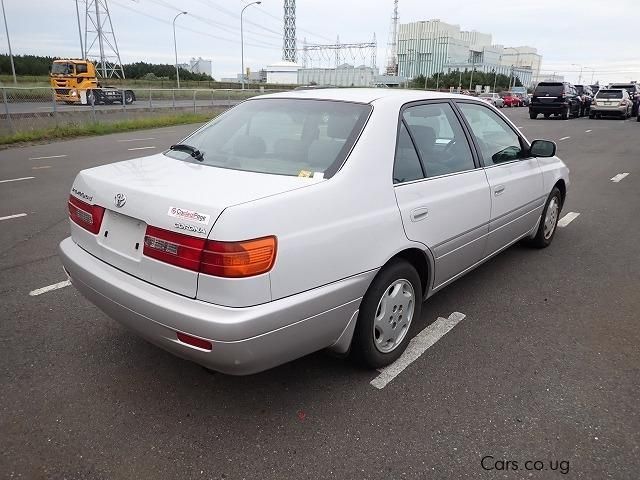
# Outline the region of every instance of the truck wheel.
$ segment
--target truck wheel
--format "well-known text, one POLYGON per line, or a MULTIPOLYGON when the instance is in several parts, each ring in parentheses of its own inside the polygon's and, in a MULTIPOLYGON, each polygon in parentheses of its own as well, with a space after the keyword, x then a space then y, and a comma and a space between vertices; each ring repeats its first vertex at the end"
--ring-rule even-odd
POLYGON ((124 96, 125 94, 125 103, 128 105, 132 104, 134 101, 134 96, 132 91, 128 90, 126 90, 124 96))
POLYGON ((88 105, 94 105, 96 100, 95 95, 93 91, 90 90, 88 91, 86 96, 88 105))

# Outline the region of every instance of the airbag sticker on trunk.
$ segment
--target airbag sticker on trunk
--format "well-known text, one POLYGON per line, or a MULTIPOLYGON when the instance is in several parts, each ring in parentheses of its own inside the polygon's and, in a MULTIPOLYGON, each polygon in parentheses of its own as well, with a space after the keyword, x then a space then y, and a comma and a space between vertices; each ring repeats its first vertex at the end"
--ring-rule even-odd
POLYGON ((170 207, 168 213, 169 216, 181 219, 195 222, 203 224, 208 225, 210 219, 210 215, 208 215, 189 210, 184 209, 176 207, 170 207))

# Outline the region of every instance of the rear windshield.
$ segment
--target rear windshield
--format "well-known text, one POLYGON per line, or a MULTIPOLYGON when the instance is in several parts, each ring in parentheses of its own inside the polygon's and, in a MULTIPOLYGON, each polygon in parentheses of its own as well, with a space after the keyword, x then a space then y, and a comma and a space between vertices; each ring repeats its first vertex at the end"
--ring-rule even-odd
POLYGON ((596 97, 601 98, 619 99, 623 98, 623 94, 622 90, 599 90, 596 97))
MULTIPOLYGON (((298 99, 257 99, 244 102, 213 121, 186 139, 185 143, 198 149, 204 156, 203 164, 222 168, 263 173, 308 177, 322 173, 325 177, 333 175, 343 162, 362 129, 371 110, 371 105, 333 101, 298 99)), ((168 151, 165 155, 185 161, 195 161, 186 152, 168 151)))
POLYGON ((564 91, 564 84, 539 84, 535 90, 535 95, 542 95, 547 94, 558 96, 556 95, 561 95, 564 91))

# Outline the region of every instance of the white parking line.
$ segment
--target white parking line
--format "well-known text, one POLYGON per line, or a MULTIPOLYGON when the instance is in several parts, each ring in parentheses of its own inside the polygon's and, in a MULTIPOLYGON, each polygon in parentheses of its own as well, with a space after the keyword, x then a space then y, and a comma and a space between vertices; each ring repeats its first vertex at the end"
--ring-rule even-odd
POLYGON ((573 212, 569 212, 559 220, 557 226, 560 227, 565 227, 567 226, 581 214, 579 213, 573 212))
POLYGON ((8 216, 0 217, 0 221, 17 218, 23 217, 28 215, 25 213, 19 213, 21 214, 17 214, 8 216))
POLYGON ((130 148, 126 149, 129 151, 143 150, 150 149, 154 149, 157 147, 153 146, 148 146, 144 147, 140 147, 130 148))
POLYGON ((591 133, 592 131, 590 128, 589 130, 585 130, 585 133, 591 133))
POLYGON ((37 296, 47 292, 67 287, 67 286, 71 285, 70 279, 65 281, 61 282, 51 285, 34 290, 30 292, 29 293, 30 296, 37 296))
POLYGON ((147 138, 143 138, 125 139, 117 140, 117 142, 122 142, 120 143, 127 142, 146 141, 151 140, 155 140, 155 137, 151 137, 147 138))
POLYGON ((609 180, 613 181, 611 182, 618 183, 623 179, 629 175, 629 173, 627 172, 625 173, 621 173, 616 175, 609 180))
POLYGON ((21 181, 26 180, 32 179, 36 178, 32 176, 30 177, 24 177, 12 179, 0 180, 0 183, 4 183, 21 181))
POLYGON ((453 312, 447 319, 440 317, 432 324, 427 327, 423 330, 410 341, 404 353, 395 362, 381 370, 379 375, 369 383, 379 389, 383 388, 413 362, 419 358, 426 350, 432 346, 462 320, 467 316, 458 312, 453 312))
POLYGON ((565 136, 567 137, 563 137, 558 140, 561 141, 567 140, 571 138, 570 136, 565 136))
POLYGON ((61 155, 44 156, 36 157, 32 157, 28 159, 30 160, 38 160, 56 158, 63 158, 68 156, 65 154, 61 155))
POLYGON ((35 166, 31 168, 32 170, 47 169, 52 167, 47 165, 45 166, 35 166))

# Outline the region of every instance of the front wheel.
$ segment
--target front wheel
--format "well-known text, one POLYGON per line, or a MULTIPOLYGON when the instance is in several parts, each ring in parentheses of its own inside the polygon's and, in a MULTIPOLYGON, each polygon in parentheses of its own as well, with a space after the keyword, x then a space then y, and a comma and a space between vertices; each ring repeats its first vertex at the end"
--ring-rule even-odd
POLYGON ((556 187, 554 187, 548 198, 547 202, 541 216, 541 219, 536 234, 530 241, 531 245, 538 248, 545 248, 550 245, 554 237, 556 231, 559 218, 562 207, 562 196, 560 190, 556 187))
POLYGON ((409 341, 408 334, 413 320, 420 317, 422 301, 422 288, 419 275, 413 266, 405 260, 396 259, 381 269, 365 294, 361 304, 352 344, 352 354, 363 365, 370 368, 381 368, 394 362, 405 350, 409 341))
POLYGON ((530 113, 529 116, 530 114, 530 119, 537 119, 538 114, 536 113, 530 113))

